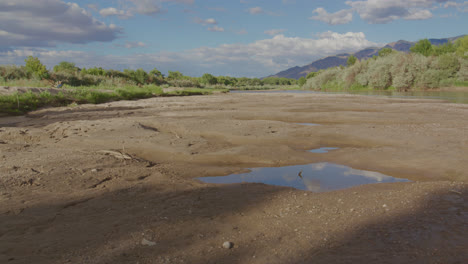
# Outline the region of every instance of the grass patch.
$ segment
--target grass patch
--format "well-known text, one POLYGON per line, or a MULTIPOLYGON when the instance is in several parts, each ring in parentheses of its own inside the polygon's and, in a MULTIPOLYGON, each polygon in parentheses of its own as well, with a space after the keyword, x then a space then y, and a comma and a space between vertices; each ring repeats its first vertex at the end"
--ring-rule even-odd
POLYGON ((228 89, 209 89, 191 88, 164 93, 161 87, 153 85, 140 86, 112 87, 115 89, 102 89, 103 86, 68 88, 57 94, 52 94, 47 91, 39 93, 34 93, 30 91, 23 93, 16 93, 8 95, 0 95, 0 113, 3 113, 16 115, 25 113, 36 110, 41 107, 68 106, 88 103, 97 104, 122 100, 132 100, 148 98, 159 96, 181 96, 204 95, 208 95, 214 92, 228 92, 228 89))

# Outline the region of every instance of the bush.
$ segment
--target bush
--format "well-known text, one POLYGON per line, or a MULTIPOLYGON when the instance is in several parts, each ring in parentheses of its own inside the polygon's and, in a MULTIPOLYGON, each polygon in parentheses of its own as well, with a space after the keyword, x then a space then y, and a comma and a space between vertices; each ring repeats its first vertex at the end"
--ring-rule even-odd
POLYGON ((0 66, 0 77, 1 77, 5 80, 15 80, 29 78, 28 73, 24 67, 18 67, 14 65, 6 65, 4 66, 0 66))
POLYGON ((181 79, 179 80, 172 80, 168 81, 168 83, 170 86, 177 87, 201 87, 200 83, 199 82, 195 80, 185 79, 181 79))

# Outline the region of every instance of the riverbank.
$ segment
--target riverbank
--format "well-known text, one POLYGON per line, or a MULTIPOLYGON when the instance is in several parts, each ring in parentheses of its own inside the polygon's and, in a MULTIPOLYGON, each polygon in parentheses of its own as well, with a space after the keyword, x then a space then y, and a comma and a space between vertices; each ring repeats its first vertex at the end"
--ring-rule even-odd
POLYGON ((173 87, 167 88, 163 88, 153 85, 143 85, 145 86, 103 87, 90 87, 58 88, 22 87, 18 87, 0 86, 0 114, 15 115, 25 114, 31 111, 46 107, 71 106, 90 103, 93 104, 99 104, 116 101, 142 99, 161 96, 180 96, 207 95, 215 93, 226 93, 229 89, 203 88, 205 89, 195 88, 177 88, 173 87))
POLYGON ((303 94, 286 93, 233 94, 191 97, 171 97, 43 109, 24 116, 0 118, 0 173, 1 177, 0 216, 0 262, 23 263, 307 263, 377 262, 382 263, 460 263, 467 259, 468 234, 465 227, 468 223, 468 165, 466 161, 468 150, 468 106, 423 99, 405 99, 351 95, 303 94), (249 168, 298 165, 328 162, 411 180, 407 182, 366 185, 331 192, 317 193, 260 184, 219 185, 202 183, 194 178, 244 172, 249 168), (307 151, 323 147, 339 148, 323 155, 307 151), (224 241, 234 242, 234 249, 221 248, 224 241), (314 123, 320 126, 304 126, 296 123, 314 123))

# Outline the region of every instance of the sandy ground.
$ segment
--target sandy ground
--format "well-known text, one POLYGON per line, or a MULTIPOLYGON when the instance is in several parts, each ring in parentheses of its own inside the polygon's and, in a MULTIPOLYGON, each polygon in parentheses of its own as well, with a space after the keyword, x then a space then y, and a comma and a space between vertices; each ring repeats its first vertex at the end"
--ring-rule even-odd
POLYGON ((343 95, 289 94, 221 94, 209 96, 158 98, 65 108, 43 109, 21 117, 0 117, 0 263, 330 263, 468 263, 468 106, 427 100, 409 100, 343 95), (220 176, 243 171, 249 168, 306 164, 315 162, 330 162, 408 179, 413 182, 364 185, 339 191, 316 193, 261 184, 217 185, 203 183, 193 178, 208 176, 220 176), (341 148, 326 154, 311 153, 306 150, 329 146, 341 148), (226 240, 234 243, 232 250, 221 247, 226 240), (323 126, 302 126, 294 123, 317 123, 323 126))

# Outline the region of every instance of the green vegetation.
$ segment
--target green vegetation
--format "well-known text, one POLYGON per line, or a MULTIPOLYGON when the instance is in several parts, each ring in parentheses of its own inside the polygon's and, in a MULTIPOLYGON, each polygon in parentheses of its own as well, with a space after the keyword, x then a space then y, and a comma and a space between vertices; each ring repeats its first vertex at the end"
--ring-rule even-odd
POLYGON ((388 90, 392 89, 401 91, 405 91, 419 89, 431 89, 443 87, 458 86, 467 86, 468 80, 468 56, 465 55, 468 50, 468 36, 456 41, 455 44, 449 43, 438 46, 430 45, 429 40, 422 40, 412 47, 409 54, 388 49, 382 49, 377 56, 371 59, 361 61, 357 60, 352 64, 348 63, 348 67, 343 68, 337 67, 324 70, 307 77, 307 81, 303 88, 307 89, 332 91, 353 90, 388 90))
POLYGON ((142 69, 108 70, 98 67, 80 69, 72 62, 62 61, 49 72, 39 59, 31 56, 25 60, 25 66, 0 65, 0 86, 41 87, 54 87, 61 83, 61 92, 52 94, 48 92, 36 93, 31 92, 0 96, 0 113, 19 114, 47 106, 61 106, 73 104, 91 103, 95 104, 118 100, 130 100, 146 98, 157 96, 178 96, 210 94, 214 92, 227 92, 232 89, 252 90, 267 89, 298 89, 297 80, 293 79, 270 77, 263 80, 256 78, 237 78, 226 76, 214 76, 208 73, 200 77, 185 76, 180 71, 169 71, 167 78, 156 68, 148 72, 142 69))
POLYGON ((25 61, 25 68, 26 72, 30 75, 32 75, 36 78, 43 79, 48 78, 48 72, 45 66, 41 63, 39 59, 35 57, 29 56, 25 61))
POLYGON ((347 62, 347 66, 351 66, 355 64, 357 60, 357 58, 353 55, 352 55, 348 58, 347 62))
POLYGON ((432 55, 433 51, 434 51, 433 46, 429 40, 428 39, 425 39, 418 41, 415 45, 410 48, 410 51, 414 53, 418 53, 423 55, 427 57, 428 56, 432 55))
POLYGON ((21 114, 38 109, 38 108, 48 106, 64 106, 72 104, 82 104, 86 103, 97 104, 121 100, 130 100, 154 97, 155 96, 179 96, 202 95, 212 94, 214 92, 226 92, 229 90, 209 89, 188 89, 163 92, 163 88, 153 85, 146 85, 141 87, 135 86, 129 86, 111 90, 111 88, 104 90, 97 90, 92 87, 81 87, 70 89, 65 89, 55 94, 48 91, 37 93, 29 91, 25 93, 16 93, 8 95, 4 95, 0 96, 0 113, 15 114, 21 114))

